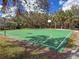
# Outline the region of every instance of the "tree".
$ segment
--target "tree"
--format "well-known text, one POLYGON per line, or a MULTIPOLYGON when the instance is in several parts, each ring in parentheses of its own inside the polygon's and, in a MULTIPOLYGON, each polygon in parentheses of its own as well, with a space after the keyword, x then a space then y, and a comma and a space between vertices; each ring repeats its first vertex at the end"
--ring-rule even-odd
POLYGON ((79 26, 76 24, 79 24, 79 6, 78 5, 74 5, 70 8, 72 9, 70 10, 73 15, 72 18, 72 26, 77 26, 75 25, 79 26))
POLYGON ((64 11, 60 10, 58 12, 53 15, 53 22, 55 25, 55 29, 57 26, 57 25, 62 27, 60 28, 67 28, 65 26, 67 22, 69 24, 69 28, 73 27, 72 26, 73 21, 72 23, 73 17, 73 15, 71 11, 69 10, 64 11))
POLYGON ((62 28, 66 19, 65 16, 65 12, 61 10, 57 12, 54 16, 55 27, 58 27, 56 26, 57 24, 61 26, 61 28, 62 28))
POLYGON ((40 10, 41 8, 43 12, 48 13, 49 5, 48 0, 37 0, 37 3, 40 10))
POLYGON ((2 10, 5 14, 5 12, 8 0, 3 0, 3 5, 2 3, 3 7, 2 10))
POLYGON ((73 20, 73 15, 71 11, 70 10, 66 10, 65 13, 66 20, 65 23, 66 21, 69 25, 70 30, 72 28, 73 20))
MULTIPOLYGON (((27 0, 13 0, 13 2, 12 3, 13 5, 9 7, 9 6, 7 6, 7 3, 9 2, 9 0, 3 0, 3 8, 2 11, 4 11, 4 14, 7 14, 6 12, 8 8, 12 9, 11 8, 13 8, 16 7, 15 13, 16 12, 16 15, 13 17, 10 14, 8 14, 10 16, 10 19, 12 19, 12 21, 10 23, 17 23, 19 25, 21 24, 21 26, 25 27, 28 26, 28 27, 37 27, 38 26, 38 27, 44 27, 44 26, 47 27, 48 14, 47 13, 48 13, 48 8, 49 6, 48 6, 48 0, 36 0, 36 2, 35 2, 36 4, 33 4, 34 5, 34 11, 31 11, 30 6, 29 5, 27 5, 29 2, 28 2, 29 0, 27 1, 27 0), (22 5, 25 8, 24 5, 21 4, 22 3, 22 1, 25 1, 25 5, 27 5, 29 7, 29 9, 30 10, 28 14, 28 11, 26 10, 23 12, 20 10, 24 8, 21 8, 22 5), (30 17, 27 16, 30 15, 30 17), (37 4, 37 6, 35 6, 37 4), (29 14, 29 13, 31 13, 29 14)), ((4 18, 8 19, 8 17, 4 17, 4 18)))
POLYGON ((74 5, 71 7, 71 11, 74 15, 75 16, 79 16, 79 6, 78 5, 74 5))

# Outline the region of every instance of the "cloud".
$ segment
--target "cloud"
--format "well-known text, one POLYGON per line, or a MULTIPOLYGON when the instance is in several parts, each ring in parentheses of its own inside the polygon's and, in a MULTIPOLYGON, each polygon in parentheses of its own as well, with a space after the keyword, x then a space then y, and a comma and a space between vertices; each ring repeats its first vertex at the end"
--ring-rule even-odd
POLYGON ((0 5, 0 8, 2 8, 2 5, 0 5))
POLYGON ((15 17, 16 16, 16 12, 15 12, 17 8, 15 7, 17 6, 12 6, 14 7, 10 7, 6 9, 6 13, 1 13, 0 11, 0 17, 8 18, 15 17))
POLYGON ((63 4, 62 9, 62 10, 66 10, 71 9, 72 5, 79 5, 79 0, 69 0, 63 4))
POLYGON ((27 0, 27 5, 26 2, 23 0, 19 0, 21 1, 21 5, 24 7, 25 11, 29 11, 27 12, 32 11, 34 11, 34 7, 38 5, 35 4, 36 0, 27 0))
POLYGON ((2 5, 0 5, 0 12, 2 8, 2 5))
POLYGON ((60 0, 59 3, 61 6, 65 1, 64 0, 60 0))

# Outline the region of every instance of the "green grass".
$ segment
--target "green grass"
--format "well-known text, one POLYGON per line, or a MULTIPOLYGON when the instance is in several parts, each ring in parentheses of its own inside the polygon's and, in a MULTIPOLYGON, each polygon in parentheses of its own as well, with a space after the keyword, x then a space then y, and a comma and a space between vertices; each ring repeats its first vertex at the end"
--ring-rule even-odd
MULTIPOLYGON (((70 30, 64 30, 50 29, 22 29, 18 30, 7 30, 7 36, 15 38, 19 40, 26 40, 35 44, 40 45, 51 48, 58 49, 64 44, 67 43, 68 40, 71 35, 72 31, 70 30)), ((1 31, 0 34, 3 35, 3 31, 1 31)))

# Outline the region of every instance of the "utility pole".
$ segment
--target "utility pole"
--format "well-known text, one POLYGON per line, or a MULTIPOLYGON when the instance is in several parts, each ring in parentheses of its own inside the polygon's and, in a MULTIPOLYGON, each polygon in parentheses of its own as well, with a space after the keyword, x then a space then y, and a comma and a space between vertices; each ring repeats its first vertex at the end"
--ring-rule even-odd
POLYGON ((4 36, 6 36, 6 20, 3 16, 4 22, 4 36))
POLYGON ((4 36, 6 36, 6 18, 7 14, 3 15, 2 16, 4 25, 3 26, 4 32, 4 36))

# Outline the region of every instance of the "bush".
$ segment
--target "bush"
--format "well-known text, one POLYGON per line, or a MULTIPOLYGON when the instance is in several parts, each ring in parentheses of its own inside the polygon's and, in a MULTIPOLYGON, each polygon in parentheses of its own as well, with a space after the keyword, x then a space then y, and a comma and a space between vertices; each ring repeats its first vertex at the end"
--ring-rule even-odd
POLYGON ((16 55, 22 54, 22 53, 25 49, 16 45, 14 45, 5 41, 0 41, 0 59, 10 59, 15 58, 16 59, 17 56, 16 55))
POLYGON ((76 40, 72 37, 71 37, 68 42, 67 47, 72 48, 75 46, 75 42, 76 40))
MULTIPOLYGON (((27 51, 27 47, 26 49, 22 47, 20 47, 11 43, 8 42, 4 40, 0 40, 0 59, 53 59, 48 56, 39 54, 31 54, 31 53, 27 51)), ((32 52, 32 51, 31 50, 31 52, 32 52)))
POLYGON ((6 23, 7 27, 6 25, 7 29, 16 29, 17 23, 15 22, 8 22, 6 23))

